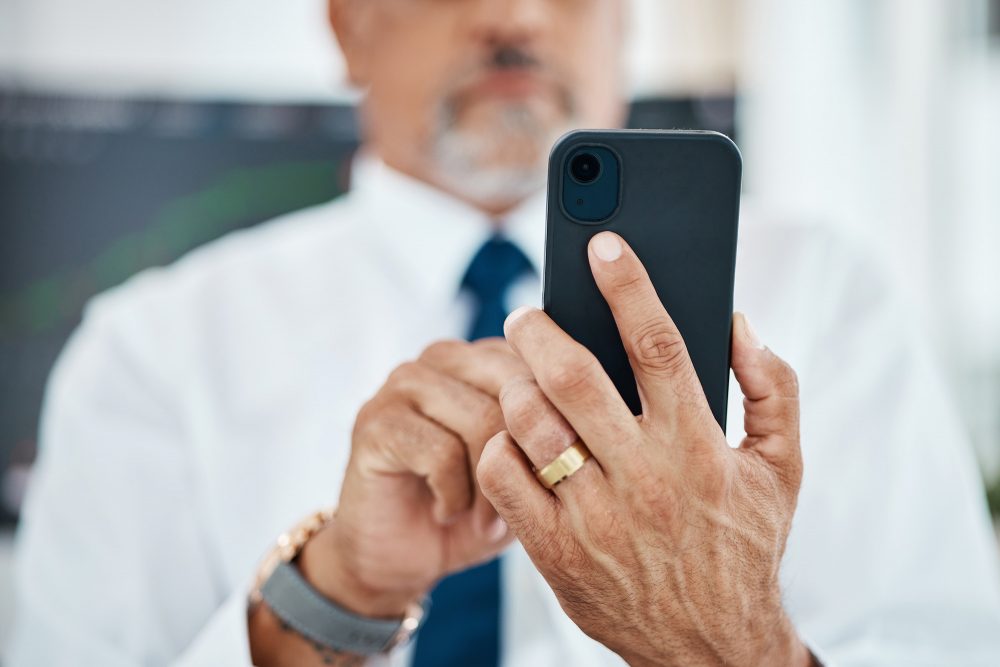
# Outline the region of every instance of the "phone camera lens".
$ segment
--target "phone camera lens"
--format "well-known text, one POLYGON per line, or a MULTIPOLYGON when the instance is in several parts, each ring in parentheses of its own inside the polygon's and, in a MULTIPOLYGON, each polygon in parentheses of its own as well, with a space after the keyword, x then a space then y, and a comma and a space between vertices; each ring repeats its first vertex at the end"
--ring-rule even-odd
POLYGON ((582 152, 573 157, 570 163, 570 173, 574 180, 581 184, 586 185, 594 182, 600 176, 601 170, 601 162, 597 156, 588 152, 582 152))

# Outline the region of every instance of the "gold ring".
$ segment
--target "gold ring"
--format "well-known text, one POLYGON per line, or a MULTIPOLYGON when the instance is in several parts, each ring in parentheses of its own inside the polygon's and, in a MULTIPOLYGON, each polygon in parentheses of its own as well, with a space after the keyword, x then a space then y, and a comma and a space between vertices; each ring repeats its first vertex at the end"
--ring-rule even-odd
POLYGON ((555 460, 536 472, 537 477, 546 489, 551 489, 558 484, 577 472, 592 455, 583 442, 578 440, 559 455, 555 460))

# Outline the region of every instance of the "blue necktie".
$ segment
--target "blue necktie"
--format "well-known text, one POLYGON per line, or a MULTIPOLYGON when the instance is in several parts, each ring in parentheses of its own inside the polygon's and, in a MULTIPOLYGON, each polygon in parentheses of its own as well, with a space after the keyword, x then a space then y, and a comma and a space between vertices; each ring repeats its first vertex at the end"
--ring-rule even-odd
MULTIPOLYGON (((412 667, 498 667, 500 658, 500 558, 448 577, 440 582, 431 593, 431 609, 427 621, 418 634, 412 667)), ((517 279, 534 270, 531 263, 513 243, 496 235, 481 247, 470 264, 462 283, 462 289, 475 298, 476 308, 467 339, 472 340, 503 335, 503 323, 508 313, 504 302, 507 291, 517 279)))

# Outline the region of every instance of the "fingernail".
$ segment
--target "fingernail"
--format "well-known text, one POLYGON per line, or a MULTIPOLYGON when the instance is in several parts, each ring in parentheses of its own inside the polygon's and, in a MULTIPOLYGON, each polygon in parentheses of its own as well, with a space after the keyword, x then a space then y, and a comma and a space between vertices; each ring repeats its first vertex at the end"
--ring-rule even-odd
POLYGON ((743 318, 746 337, 751 346, 759 350, 765 349, 765 345, 761 341, 746 315, 744 313, 743 318))
POLYGON ((610 232, 602 232, 594 237, 591 242, 591 247, 595 255, 604 262, 614 262, 622 255, 622 244, 618 236, 610 232))
POLYGON ((518 319, 529 312, 536 309, 528 306, 524 306, 518 308, 509 314, 505 321, 504 326, 504 331, 518 319))
POLYGON ((489 539, 493 542, 498 542, 502 540, 506 537, 508 531, 508 527, 506 523, 503 519, 498 517, 491 525, 488 532, 489 539))

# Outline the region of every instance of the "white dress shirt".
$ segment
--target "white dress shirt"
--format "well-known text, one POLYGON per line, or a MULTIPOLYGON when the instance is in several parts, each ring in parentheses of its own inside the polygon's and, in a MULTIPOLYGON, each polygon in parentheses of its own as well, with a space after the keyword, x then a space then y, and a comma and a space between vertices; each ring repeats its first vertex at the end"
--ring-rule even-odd
MULTIPOLYGON (((93 301, 53 372, 44 409, 41 452, 23 517, 16 584, 18 609, 8 666, 248 665, 246 593, 259 561, 275 537, 305 514, 336 501, 348 456, 354 415, 394 368, 436 339, 461 337, 469 324, 469 305, 457 296, 464 269, 493 230, 482 214, 369 158, 357 161, 353 191, 339 200, 221 239, 164 269, 150 270, 93 301)), ((801 380, 805 477, 781 575, 786 608, 802 635, 830 665, 1000 665, 1000 571, 973 457, 906 311, 895 299, 875 264, 819 229, 771 223, 744 211, 737 277, 736 308, 748 313, 762 339, 796 368, 801 380)), ((503 654, 506 667, 620 665, 620 659, 586 636, 564 615, 547 585, 517 545, 504 556, 503 654)), ((545 227, 541 195, 507 218, 505 231, 540 268, 545 227)), ((742 438, 739 387, 733 383, 730 440, 742 438)), ((538 302, 537 280, 521 284, 511 300, 538 302)), ((408 650, 392 655, 394 665, 406 665, 408 650)))

